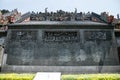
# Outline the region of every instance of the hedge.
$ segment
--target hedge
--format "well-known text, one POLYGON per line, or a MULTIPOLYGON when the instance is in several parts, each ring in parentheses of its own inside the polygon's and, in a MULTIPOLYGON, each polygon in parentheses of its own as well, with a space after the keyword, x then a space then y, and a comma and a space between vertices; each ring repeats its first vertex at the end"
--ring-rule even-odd
POLYGON ((0 74, 0 80, 32 80, 34 78, 35 74, 23 74, 11 73, 8 73, 4 74, 0 74))
MULTIPOLYGON (((118 73, 114 74, 81 74, 71 75, 65 74, 67 75, 61 75, 61 80, 120 80, 120 74, 116 74, 118 73)), ((35 75, 36 74, 31 74, 27 73, 29 74, 23 74, 11 73, 8 73, 4 74, 0 74, 0 80, 33 80, 33 79, 35 75)))
POLYGON ((120 80, 120 74, 80 74, 78 75, 62 75, 61 80, 120 80))

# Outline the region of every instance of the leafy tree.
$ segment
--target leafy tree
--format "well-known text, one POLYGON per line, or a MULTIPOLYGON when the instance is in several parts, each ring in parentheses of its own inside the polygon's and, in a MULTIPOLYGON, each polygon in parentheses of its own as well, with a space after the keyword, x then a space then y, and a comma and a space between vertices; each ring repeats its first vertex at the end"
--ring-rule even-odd
POLYGON ((11 11, 4 9, 0 11, 3 13, 1 14, 9 13, 11 11))

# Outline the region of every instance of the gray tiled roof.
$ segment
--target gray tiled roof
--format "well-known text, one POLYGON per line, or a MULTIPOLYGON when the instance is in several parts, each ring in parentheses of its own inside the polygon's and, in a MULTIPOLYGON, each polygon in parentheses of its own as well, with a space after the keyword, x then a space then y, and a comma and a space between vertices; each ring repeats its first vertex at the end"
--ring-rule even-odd
POLYGON ((30 17, 30 12, 26 12, 28 13, 23 14, 20 19, 15 22, 16 23, 20 23, 26 19, 26 18, 30 17))

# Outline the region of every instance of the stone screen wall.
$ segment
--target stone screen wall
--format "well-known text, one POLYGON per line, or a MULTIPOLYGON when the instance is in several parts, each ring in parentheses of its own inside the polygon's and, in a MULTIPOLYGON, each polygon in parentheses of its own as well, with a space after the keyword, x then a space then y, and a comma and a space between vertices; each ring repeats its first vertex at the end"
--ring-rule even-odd
POLYGON ((50 66, 82 66, 101 65, 117 65, 118 63, 117 53, 115 52, 116 48, 115 46, 113 30, 109 29, 33 29, 35 30, 29 29, 10 29, 12 30, 8 30, 8 32, 5 50, 8 56, 7 60, 7 64, 12 65, 31 65, 50 66))

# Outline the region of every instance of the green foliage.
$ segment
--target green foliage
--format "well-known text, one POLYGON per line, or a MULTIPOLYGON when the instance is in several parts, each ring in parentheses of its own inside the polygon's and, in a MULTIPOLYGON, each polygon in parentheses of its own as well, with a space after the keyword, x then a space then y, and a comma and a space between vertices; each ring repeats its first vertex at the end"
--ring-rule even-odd
POLYGON ((78 75, 62 75, 61 80, 120 80, 120 74, 80 74, 78 75))
POLYGON ((11 11, 4 9, 0 11, 3 13, 1 14, 9 13, 11 11))
POLYGON ((0 80, 32 80, 33 79, 35 75, 33 74, 18 74, 12 73, 8 73, 6 74, 0 74, 0 80))
MULTIPOLYGON (((120 74, 78 74, 74 75, 63 75, 61 76, 61 80, 120 80, 120 74)), ((36 74, 21 74, 11 73, 7 73, 5 74, 0 74, 0 80, 33 80, 33 79, 35 75, 36 74)))

